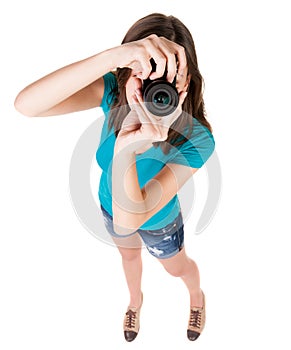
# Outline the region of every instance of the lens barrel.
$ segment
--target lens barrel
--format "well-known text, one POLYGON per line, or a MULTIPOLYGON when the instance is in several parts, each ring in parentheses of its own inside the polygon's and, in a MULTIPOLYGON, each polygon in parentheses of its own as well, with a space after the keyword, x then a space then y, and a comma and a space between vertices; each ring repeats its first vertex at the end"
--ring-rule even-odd
MULTIPOLYGON (((144 102, 147 109, 154 115, 163 117, 168 115, 174 112, 178 105, 179 101, 179 95, 175 85, 176 85, 176 77, 172 83, 168 82, 166 78, 167 74, 167 70, 165 70, 164 75, 160 78, 154 80, 148 79, 144 79, 142 89, 144 102)), ((156 68, 156 65, 153 59, 151 58, 152 72, 155 72, 156 68)))
POLYGON ((144 84, 143 93, 143 97, 145 104, 146 108, 152 113, 157 116, 166 116, 174 112, 178 105, 179 99, 178 91, 174 85, 167 81, 163 79, 157 79, 144 84))

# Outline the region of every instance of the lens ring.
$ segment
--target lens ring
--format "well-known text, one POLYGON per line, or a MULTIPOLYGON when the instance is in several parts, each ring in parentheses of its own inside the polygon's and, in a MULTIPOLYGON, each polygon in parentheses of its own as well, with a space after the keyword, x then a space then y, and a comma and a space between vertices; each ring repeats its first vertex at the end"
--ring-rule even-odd
POLYGON ((144 95, 144 99, 146 107, 149 111, 155 115, 160 116, 165 116, 170 114, 174 112, 178 105, 179 100, 179 96, 176 88, 170 83, 166 81, 161 80, 157 81, 154 81, 145 88, 144 95), (161 94, 161 99, 159 104, 155 100, 158 94, 161 94), (163 100, 162 96, 168 97, 167 103, 160 103, 164 101, 163 100))

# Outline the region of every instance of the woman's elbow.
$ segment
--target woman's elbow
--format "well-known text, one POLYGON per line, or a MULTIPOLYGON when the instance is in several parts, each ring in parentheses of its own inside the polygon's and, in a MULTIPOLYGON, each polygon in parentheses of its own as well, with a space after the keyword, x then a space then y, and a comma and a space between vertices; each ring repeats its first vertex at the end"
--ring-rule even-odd
POLYGON ((35 117, 36 115, 36 113, 25 103, 25 99, 23 97, 21 91, 17 96, 14 102, 14 106, 17 111, 21 114, 27 117, 35 117))
POLYGON ((114 202, 112 207, 113 211, 113 228, 115 233, 121 235, 127 235, 136 232, 142 225, 146 220, 145 215, 139 213, 135 213, 131 211, 123 210, 118 206, 116 206, 114 202))
POLYGON ((126 235, 131 234, 137 231, 141 225, 142 223, 136 215, 118 215, 113 213, 113 228, 115 233, 119 235, 126 235))
POLYGON ((113 229, 115 234, 122 236, 128 235, 134 233, 138 229, 130 227, 126 225, 124 225, 115 221, 113 221, 113 229))

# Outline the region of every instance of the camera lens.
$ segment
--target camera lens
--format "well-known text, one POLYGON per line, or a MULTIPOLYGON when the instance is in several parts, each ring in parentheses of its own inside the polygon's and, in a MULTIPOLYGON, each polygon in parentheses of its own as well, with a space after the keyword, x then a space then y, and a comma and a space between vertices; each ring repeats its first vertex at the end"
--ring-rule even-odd
POLYGON ((147 109, 152 113, 157 116, 166 116, 174 112, 178 105, 179 100, 179 96, 177 91, 174 85, 164 80, 157 79, 159 80, 154 80, 149 82, 145 87, 143 94, 145 104, 147 109))
POLYGON ((168 105, 170 101, 170 97, 167 93, 163 91, 158 91, 160 92, 157 92, 153 99, 153 101, 155 104, 168 105))

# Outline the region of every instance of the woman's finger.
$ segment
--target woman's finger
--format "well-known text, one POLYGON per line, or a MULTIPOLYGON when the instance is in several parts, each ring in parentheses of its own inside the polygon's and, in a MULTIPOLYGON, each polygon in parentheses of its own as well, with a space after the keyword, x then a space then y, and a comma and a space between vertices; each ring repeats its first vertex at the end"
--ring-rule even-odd
POLYGON ((142 94, 137 93, 136 96, 138 102, 135 106, 137 112, 139 116, 141 121, 143 124, 148 126, 153 129, 154 132, 156 132, 160 133, 162 125, 161 118, 159 118, 150 113, 146 107, 141 95, 142 94))
POLYGON ((138 105, 139 111, 139 115, 143 115, 146 125, 152 129, 152 133, 155 135, 156 141, 165 141, 168 137, 169 128, 174 122, 181 114, 182 110, 181 106, 186 96, 182 95, 180 98, 180 104, 174 112, 169 115, 162 117, 158 117, 149 112, 146 107, 143 101, 141 96, 137 96, 139 101, 138 105))
POLYGON ((176 56, 173 54, 169 54, 167 57, 167 80, 171 83, 173 82, 175 77, 176 77, 177 69, 177 65, 176 56))
POLYGON ((171 41, 164 37, 160 37, 160 38, 163 43, 164 47, 167 47, 167 49, 170 53, 174 54, 176 58, 176 62, 178 66, 178 72, 179 74, 183 74, 183 70, 187 67, 187 60, 184 47, 176 43, 171 41))
POLYGON ((176 52, 178 66, 178 70, 177 73, 181 75, 185 74, 184 73, 184 71, 187 67, 187 61, 184 47, 177 45, 176 48, 177 51, 176 52))
POLYGON ((161 48, 161 41, 159 37, 157 35, 153 34, 144 39, 143 38, 144 47, 148 53, 149 57, 153 59, 156 65, 155 70, 155 72, 151 72, 150 76, 149 74, 150 79, 155 79, 161 77, 164 73, 166 68, 167 62, 167 57, 161 48))
POLYGON ((188 69, 186 66, 179 74, 177 71, 176 80, 176 87, 179 93, 183 91, 186 91, 188 87, 190 80, 190 75, 188 75, 188 69))
POLYGON ((148 77, 153 80, 159 78, 163 76, 167 69, 167 77, 168 81, 172 82, 176 74, 177 68, 174 43, 170 41, 165 41, 165 38, 156 36, 157 35, 151 35, 144 40, 144 46, 146 50, 150 56, 155 62, 156 66, 154 71, 148 77))
POLYGON ((182 108, 182 104, 183 104, 187 96, 188 92, 186 91, 182 91, 179 95, 179 102, 178 107, 182 108))
POLYGON ((141 122, 141 123, 145 124, 147 123, 151 123, 151 120, 148 115, 144 110, 143 107, 143 102, 144 104, 142 97, 140 93, 140 91, 136 91, 135 94, 135 100, 136 102, 133 106, 134 109, 138 115, 141 122))
MULTIPOLYGON (((163 37, 159 38, 159 48, 163 53, 163 54, 166 58, 166 65, 165 69, 167 70, 167 77, 166 77, 169 82, 173 82, 174 79, 176 75, 177 69, 177 61, 174 48, 172 46, 173 43, 169 41, 170 42, 165 42, 163 37)), ((162 72, 162 76, 164 74, 165 70, 162 72)))
POLYGON ((126 131, 130 131, 137 130, 140 126, 141 123, 135 110, 131 110, 125 118, 122 124, 121 129, 121 130, 126 131))
POLYGON ((144 57, 140 57, 139 59, 140 69, 141 67, 140 72, 137 72, 136 76, 140 79, 145 80, 143 79, 147 79, 150 74, 152 70, 152 66, 150 62, 150 58, 144 57))

